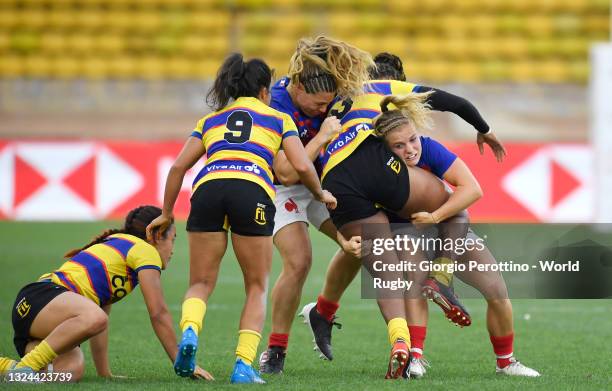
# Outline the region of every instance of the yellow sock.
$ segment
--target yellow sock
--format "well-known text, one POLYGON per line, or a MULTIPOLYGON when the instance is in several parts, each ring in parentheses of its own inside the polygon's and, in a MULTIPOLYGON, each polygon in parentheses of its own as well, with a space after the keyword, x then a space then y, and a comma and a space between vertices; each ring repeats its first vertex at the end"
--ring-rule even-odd
POLYGON ((451 259, 443 257, 438 258, 434 259, 433 263, 437 265, 445 265, 442 271, 431 271, 428 276, 435 279, 439 282, 447 286, 450 286, 452 280, 453 274, 448 271, 453 263, 451 259))
POLYGON ((21 360, 16 366, 16 368, 25 367, 29 367, 36 371, 38 371, 45 367, 53 361, 57 356, 57 355, 44 339, 40 344, 36 346, 33 350, 24 356, 21 360))
POLYGON ((4 357, 0 357, 0 374, 4 374, 4 373, 8 372, 8 370, 12 368, 15 363, 16 365, 16 361, 9 358, 4 357))
POLYGON ((389 321, 387 326, 388 328, 388 332, 390 344, 392 345, 400 338, 404 340, 410 349, 410 336, 408 326, 406 320, 403 318, 394 318, 389 321))
POLYGON ((183 301, 182 308, 182 315, 180 323, 181 330, 184 332, 190 325, 198 335, 201 331, 204 318, 206 311, 206 303, 202 300, 198 298, 190 297, 183 301))
POLYGON ((252 330, 240 330, 239 333, 238 344, 236 350, 236 356, 244 362, 250 366, 256 357, 257 349, 261 339, 261 335, 257 332, 252 330))

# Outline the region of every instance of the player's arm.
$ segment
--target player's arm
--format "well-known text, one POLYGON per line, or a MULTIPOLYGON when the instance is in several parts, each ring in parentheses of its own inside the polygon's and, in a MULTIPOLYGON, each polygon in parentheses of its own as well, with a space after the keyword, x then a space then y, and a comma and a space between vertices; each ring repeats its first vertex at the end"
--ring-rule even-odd
MULTIPOLYGON (((314 138, 310 140, 304 148, 310 161, 315 161, 319 155, 320 151, 324 148, 331 139, 340 132, 341 128, 340 121, 334 116, 326 118, 323 122, 319 131, 314 138)), ((288 186, 296 183, 300 180, 299 175, 289 161, 284 151, 280 150, 274 160, 273 165, 274 172, 276 177, 283 185, 288 186)))
MULTIPOLYGON (((112 375, 110 368, 108 357, 108 327, 103 331, 91 338, 89 341, 92 357, 98 376, 105 377, 111 377, 112 375)), ((105 311, 107 315, 110 315, 111 305, 109 304, 101 307, 105 311)))
POLYGON ((476 201, 482 197, 483 193, 481 187, 469 168, 461 159, 457 157, 444 174, 443 179, 456 188, 450 196, 448 200, 439 208, 431 213, 423 212, 416 213, 412 216, 415 223, 438 223, 456 215, 466 209, 476 201))
POLYGON ((464 98, 436 88, 424 86, 418 86, 415 92, 422 92, 435 91, 429 97, 428 102, 432 110, 452 112, 474 127, 478 131, 477 142, 480 153, 484 153, 483 143, 489 145, 497 160, 501 162, 507 153, 501 142, 497 138, 481 115, 477 108, 471 102, 464 98))
POLYGON ((298 174, 301 181, 314 196, 315 199, 325 203, 328 208, 334 209, 336 206, 336 199, 327 191, 322 189, 321 184, 316 171, 312 162, 307 155, 298 136, 291 136, 283 138, 282 145, 288 160, 298 174))
POLYGON ((205 149, 200 139, 196 137, 189 137, 175 161, 171 167, 167 177, 165 186, 163 206, 161 215, 152 221, 146 229, 148 239, 152 241, 153 235, 153 229, 160 226, 160 232, 164 232, 174 219, 173 214, 173 208, 180 192, 185 174, 205 153, 205 149))

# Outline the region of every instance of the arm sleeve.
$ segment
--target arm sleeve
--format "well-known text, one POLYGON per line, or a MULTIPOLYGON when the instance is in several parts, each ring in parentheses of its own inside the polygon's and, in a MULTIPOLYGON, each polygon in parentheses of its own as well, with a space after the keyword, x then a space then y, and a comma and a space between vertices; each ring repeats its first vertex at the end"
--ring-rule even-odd
POLYGON ((446 111, 454 113, 470 124, 480 133, 485 134, 489 132, 489 126, 474 105, 464 98, 460 97, 439 89, 423 86, 419 86, 414 89, 414 92, 422 92, 435 91, 430 97, 428 102, 431 106, 432 110, 441 111, 446 111))
POLYGON ((202 139, 203 135, 203 128, 205 120, 205 118, 203 118, 199 120, 192 132, 190 136, 195 137, 199 139, 202 139))
POLYGON ((288 115, 283 113, 283 117, 282 115, 283 120, 282 127, 283 127, 282 134, 282 138, 285 139, 287 137, 294 136, 298 136, 297 128, 294 122, 288 115))
POLYGON ((162 262, 158 252, 154 247, 146 243, 138 243, 132 247, 128 253, 126 261, 127 265, 137 274, 140 270, 147 269, 154 269, 161 272, 162 262))

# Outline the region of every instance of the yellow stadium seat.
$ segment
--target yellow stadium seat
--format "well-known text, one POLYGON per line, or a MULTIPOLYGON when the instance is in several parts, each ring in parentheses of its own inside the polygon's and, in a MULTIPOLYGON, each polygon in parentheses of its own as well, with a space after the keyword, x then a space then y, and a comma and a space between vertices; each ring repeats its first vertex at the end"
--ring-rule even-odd
POLYGON ((438 46, 440 39, 436 37, 432 36, 427 36, 422 36, 416 37, 413 39, 409 40, 409 50, 420 60, 427 60, 441 56, 440 55, 440 49, 438 46))
POLYGON ((230 24, 230 17, 228 13, 224 12, 211 12, 207 11, 205 12, 195 12, 188 15, 188 21, 189 29, 193 32, 197 32, 198 34, 213 35, 224 35, 230 24))
POLYGON ((60 30, 65 30, 74 29, 78 22, 74 15, 74 13, 69 10, 54 10, 47 13, 46 16, 48 19, 49 27, 53 29, 60 30))
POLYGON ((472 40, 469 45, 466 49, 468 55, 473 58, 483 61, 484 60, 488 60, 496 56, 496 53, 499 47, 497 42, 494 37, 484 37, 472 40))
POLYGON ((194 67, 192 71, 194 79, 209 79, 215 75, 217 71, 221 64, 221 62, 216 59, 204 59, 201 61, 196 62, 194 67))
POLYGON ((481 81, 488 82, 496 82, 505 81, 509 79, 510 73, 510 63, 505 61, 495 60, 489 61, 484 61, 480 63, 480 67, 481 81))
POLYGON ((423 73, 423 78, 428 81, 435 82, 446 82, 452 80, 452 76, 453 72, 451 63, 444 61, 431 61, 422 69, 423 73))
POLYGON ((76 24, 75 28, 79 29, 79 31, 87 31, 104 29, 106 21, 106 19, 101 11, 93 10, 95 11, 87 11, 75 12, 74 16, 76 20, 76 24))
POLYGON ((40 38, 39 34, 34 32, 28 31, 17 31, 11 35, 11 47, 14 52, 25 53, 31 53, 35 52, 39 49, 40 45, 40 38))
POLYGON ((509 79, 512 81, 521 83, 526 82, 532 82, 537 80, 536 67, 533 62, 525 61, 519 61, 510 64, 508 75, 509 79))
POLYGON ((56 54, 61 54, 65 52, 68 47, 68 43, 65 34, 55 33, 44 33, 41 37, 41 46, 40 48, 43 53, 56 54))
POLYGON ((582 20, 584 31, 597 39, 601 39, 607 36, 609 37, 611 25, 610 19, 608 15, 591 15, 583 18, 582 20))
POLYGON ((563 56, 567 59, 588 58, 589 44, 591 43, 586 39, 580 38, 566 37, 568 38, 558 39, 556 47, 556 51, 559 55, 563 56))
POLYGON ((132 15, 131 21, 132 21, 130 29, 146 33, 152 33, 158 31, 162 26, 162 22, 160 12, 149 11, 147 12, 139 12, 136 14, 132 15))
POLYGON ((328 18, 329 27, 332 33, 340 35, 343 34, 349 34, 353 33, 358 30, 358 13, 352 13, 344 12, 342 13, 334 13, 329 15, 328 18))
POLYGON ((105 24, 110 31, 120 32, 128 30, 135 29, 135 27, 133 24, 134 15, 127 11, 118 10, 120 11, 115 11, 107 12, 105 16, 105 24))
POLYGON ((546 58, 552 55, 556 52, 557 48, 557 40, 553 38, 541 38, 539 39, 531 39, 527 41, 528 53, 529 57, 535 59, 539 59, 546 58))
POLYGON ((460 36, 461 37, 455 38, 441 39, 437 45, 436 45, 439 51, 439 55, 444 58, 455 60, 460 60, 465 59, 468 55, 467 51, 470 45, 470 42, 460 36))
POLYGON ((417 12, 419 6, 418 2, 414 1, 390 1, 386 3, 386 4, 391 14, 413 14, 417 12))
POLYGON ((508 35, 523 34, 524 30, 524 26, 525 20, 522 15, 514 14, 503 14, 495 18, 496 28, 495 28, 499 33, 508 35))
POLYGON ((96 51, 100 52, 101 54, 106 56, 111 55, 116 55, 120 53, 124 50, 126 41, 124 36, 119 34, 107 33, 99 34, 96 38, 97 41, 95 45, 96 51))
POLYGON ((564 61, 558 60, 548 60, 537 64, 536 74, 539 81, 551 83, 558 83, 566 81, 569 75, 569 68, 564 61))
POLYGON ((97 80, 107 78, 109 74, 109 61, 98 57, 91 57, 82 60, 82 73, 85 78, 97 80))
POLYGON ((163 34, 151 38, 154 49, 156 52, 162 55, 171 55, 176 53, 179 49, 180 42, 179 38, 171 34, 163 34))
POLYGON ((192 78, 194 71, 195 63, 185 58, 181 57, 175 57, 166 59, 164 63, 165 67, 165 73, 168 78, 172 79, 176 79, 183 80, 192 78))
POLYGON ((23 76, 25 71, 24 62, 22 58, 15 56, 0 56, 0 76, 3 78, 15 78, 23 76))
POLYGON ((527 40, 521 37, 510 37, 506 38, 496 39, 496 47, 498 48, 498 52, 501 58, 512 60, 519 60, 525 57, 528 52, 528 45, 527 40))
POLYGON ((8 33, 0 31, 0 53, 4 53, 9 51, 10 47, 10 38, 8 34, 8 33))
POLYGON ((0 29, 6 31, 11 30, 18 27, 21 21, 22 14, 19 13, 13 10, 9 9, 10 10, 0 10, 0 29))
POLYGON ((540 38, 545 37, 552 36, 554 31, 553 23, 550 17, 544 16, 529 16, 525 17, 524 24, 524 29, 527 35, 540 38))
POLYGON ((78 78, 82 75, 81 70, 81 65, 80 61, 72 57, 60 56, 52 59, 49 59, 50 63, 50 68, 51 76, 55 78, 62 79, 74 79, 78 78))
POLYGON ((19 26, 23 27, 29 30, 41 30, 48 26, 48 19, 45 13, 41 10, 29 10, 27 11, 21 11, 21 14, 19 18, 19 26))
POLYGON ((136 63, 137 74, 139 78, 150 80, 157 80, 162 79, 165 73, 165 67, 163 59, 156 57, 143 57, 138 59, 136 63))
POLYGON ((568 66, 568 74, 569 72, 568 80, 577 83, 585 83, 589 80, 590 70, 590 66, 589 62, 585 59, 577 61, 571 62, 568 66))
POLYGON ((564 14, 556 16, 552 19, 553 28, 557 36, 562 35, 572 36, 579 35, 581 31, 582 25, 581 17, 577 15, 564 14))
POLYGON ((453 64, 453 80, 460 82, 478 82, 481 78, 481 68, 477 62, 469 61, 461 61, 453 64))
POLYGON ((96 41, 94 39, 91 35, 81 34, 75 34, 67 37, 67 46, 69 51, 74 54, 81 55, 85 55, 94 52, 95 44, 96 41))
POLYGON ((136 77, 137 73, 137 62, 135 57, 129 56, 123 56, 115 58, 109 59, 108 64, 108 70, 110 78, 121 79, 130 79, 136 77))

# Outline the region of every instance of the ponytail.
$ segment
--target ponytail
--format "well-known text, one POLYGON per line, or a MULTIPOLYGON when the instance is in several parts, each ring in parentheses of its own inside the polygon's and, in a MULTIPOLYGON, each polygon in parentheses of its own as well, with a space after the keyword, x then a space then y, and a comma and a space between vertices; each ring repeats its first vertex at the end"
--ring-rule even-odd
POLYGON ((212 87, 207 94, 206 100, 209 106, 217 111, 226 106, 230 99, 236 99, 240 97, 257 97, 262 88, 269 88, 272 80, 272 72, 268 65, 263 61, 259 59, 252 59, 245 62, 241 53, 233 53, 224 61, 217 74, 212 87))
POLYGON ((426 130, 430 128, 432 124, 430 113, 430 106, 426 102, 433 91, 429 91, 424 93, 413 93, 403 96, 398 96, 390 95, 383 98, 380 104, 382 113, 375 118, 373 123, 375 128, 374 132, 378 137, 383 137, 388 133, 399 126, 412 123, 416 129, 422 130, 426 130), (388 105, 394 105, 396 109, 390 109, 388 105))
POLYGON ((370 78, 374 80, 380 80, 389 79, 393 80, 406 81, 406 76, 403 67, 402 60, 397 56, 393 54, 385 52, 382 52, 375 56, 374 59, 375 66, 369 69, 370 78))

